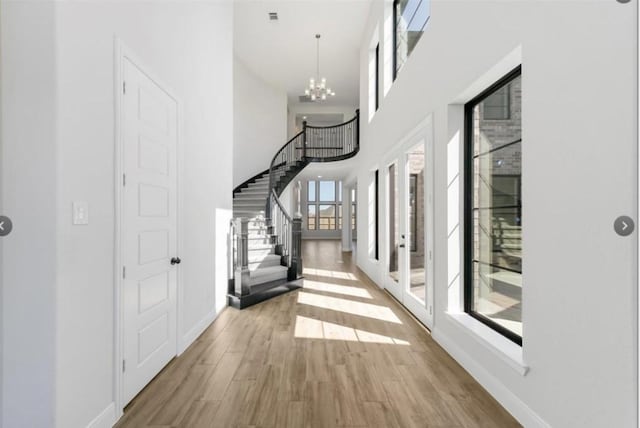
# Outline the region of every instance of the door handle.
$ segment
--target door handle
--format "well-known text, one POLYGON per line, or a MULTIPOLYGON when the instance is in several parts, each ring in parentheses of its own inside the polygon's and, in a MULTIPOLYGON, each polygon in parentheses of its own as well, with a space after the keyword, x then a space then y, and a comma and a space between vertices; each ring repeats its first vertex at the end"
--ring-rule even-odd
POLYGON ((405 248, 405 244, 401 244, 400 243, 399 248, 405 248))
POLYGON ((173 265, 179 264, 181 263, 181 259, 178 257, 173 257, 170 262, 172 266, 173 265))

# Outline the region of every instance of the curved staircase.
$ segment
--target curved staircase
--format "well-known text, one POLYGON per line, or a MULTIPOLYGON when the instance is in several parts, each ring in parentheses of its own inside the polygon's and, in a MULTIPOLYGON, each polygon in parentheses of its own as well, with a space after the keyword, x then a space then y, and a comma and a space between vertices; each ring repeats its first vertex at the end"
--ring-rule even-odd
POLYGON ((275 154, 268 169, 244 182, 233 191, 233 218, 230 225, 229 241, 229 283, 228 298, 231 306, 241 309, 300 287, 297 281, 302 273, 301 241, 302 217, 292 217, 280 201, 281 194, 296 176, 311 162, 329 162, 347 159, 356 155, 359 150, 359 111, 356 111, 356 117, 342 124, 328 127, 312 127, 303 122, 303 130, 289 141, 275 154))

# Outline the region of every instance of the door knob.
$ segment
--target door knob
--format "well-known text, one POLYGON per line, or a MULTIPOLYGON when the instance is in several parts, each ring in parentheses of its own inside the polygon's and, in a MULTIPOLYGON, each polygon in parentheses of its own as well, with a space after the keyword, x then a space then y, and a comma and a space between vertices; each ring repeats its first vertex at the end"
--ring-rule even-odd
POLYGON ((181 259, 178 257, 173 257, 171 260, 171 265, 181 264, 179 263, 181 263, 181 259))

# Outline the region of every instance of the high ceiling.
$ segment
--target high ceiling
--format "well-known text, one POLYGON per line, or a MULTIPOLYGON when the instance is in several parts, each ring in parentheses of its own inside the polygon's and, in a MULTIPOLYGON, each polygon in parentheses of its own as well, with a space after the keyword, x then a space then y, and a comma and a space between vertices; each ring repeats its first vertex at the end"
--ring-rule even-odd
POLYGON ((290 104, 298 103, 298 96, 303 94, 310 77, 315 76, 316 64, 316 43, 315 34, 321 34, 320 49, 320 77, 326 77, 329 85, 337 94, 324 105, 359 105, 359 51, 365 25, 369 12, 371 0, 282 0, 278 1, 236 0, 234 20, 234 46, 236 56, 247 66, 270 84, 287 92, 290 104), (277 12, 278 21, 270 21, 269 12, 277 12))

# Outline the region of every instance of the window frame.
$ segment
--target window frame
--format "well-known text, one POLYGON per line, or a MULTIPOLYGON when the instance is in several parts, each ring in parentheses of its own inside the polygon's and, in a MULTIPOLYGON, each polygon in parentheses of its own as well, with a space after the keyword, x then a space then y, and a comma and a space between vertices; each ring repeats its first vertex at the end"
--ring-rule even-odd
MULTIPOLYGON (((393 31, 392 38, 393 45, 392 66, 392 81, 395 82, 399 71, 397 66, 398 66, 397 56, 398 56, 398 12, 398 6, 401 0, 394 0, 392 4, 392 17, 393 21, 392 26, 393 31)), ((421 31, 423 34, 430 20, 431 16, 430 9, 429 14, 421 31)), ((416 9, 415 14, 422 3, 422 0, 421 0, 416 9)), ((409 58, 410 54, 408 53, 406 62, 409 58)))
POLYGON ((380 206, 379 202, 380 200, 379 193, 380 195, 379 178, 379 169, 376 169, 374 174, 375 190, 374 188, 375 208, 374 237, 375 241, 374 250, 374 259, 379 261, 379 233, 380 229, 379 224, 380 218, 379 211, 380 206))
MULTIPOLYGON (((474 157, 473 125, 474 117, 473 111, 476 106, 499 89, 522 75, 522 66, 519 65, 464 105, 464 166, 463 211, 464 215, 463 264, 463 292, 464 312, 520 346, 523 342, 523 337, 510 330, 487 317, 473 310, 474 285, 473 280, 473 254, 474 234, 473 221, 474 157)), ((511 108, 511 102, 508 107, 511 108)))
POLYGON ((333 231, 338 230, 338 208, 341 204, 335 202, 333 203, 327 203, 323 202, 318 204, 317 212, 318 230, 323 231, 333 231), (333 211, 334 211, 332 216, 321 216, 322 208, 320 207, 333 207, 333 211), (320 220, 327 219, 328 223, 326 228, 321 227, 324 226, 320 220))
POLYGON ((393 47, 392 64, 392 82, 396 80, 398 72, 397 67, 397 36, 398 28, 397 22, 398 22, 397 18, 397 14, 398 4, 400 0, 394 0, 392 4, 393 33, 392 36, 393 47))
POLYGON ((380 44, 378 41, 375 48, 375 110, 373 111, 378 111, 379 107, 379 98, 380 76, 380 61, 379 52, 380 44))
MULTIPOLYGON (((328 232, 337 230, 341 230, 338 226, 340 221, 339 210, 342 205, 341 199, 342 197, 342 180, 326 179, 317 179, 315 180, 307 180, 306 211, 306 230, 311 231, 317 231, 328 232), (334 214, 333 219, 335 228, 323 229, 320 226, 320 206, 333 205, 334 207, 334 214), (320 195, 320 182, 334 182, 334 200, 321 200, 320 195), (315 206, 314 225, 313 229, 309 228, 309 206, 315 206), (311 182, 314 182, 314 192, 313 199, 312 201, 309 192, 309 186, 311 182)), ((332 217, 323 217, 327 219, 332 217)))

